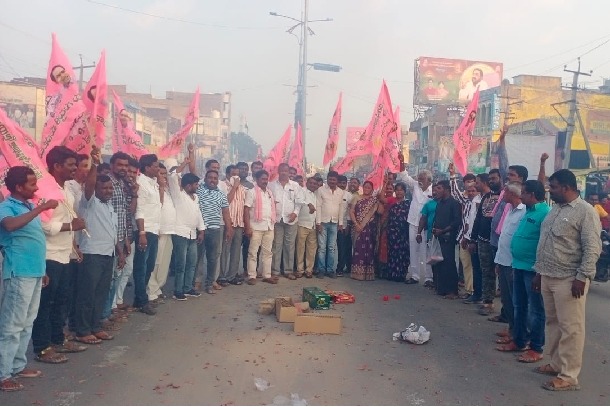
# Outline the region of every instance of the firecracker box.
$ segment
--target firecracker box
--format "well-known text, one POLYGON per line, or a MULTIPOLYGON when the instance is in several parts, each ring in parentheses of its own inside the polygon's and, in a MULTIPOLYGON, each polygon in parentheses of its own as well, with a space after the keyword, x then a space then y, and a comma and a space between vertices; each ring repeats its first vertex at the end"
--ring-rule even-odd
POLYGON ((337 304, 345 304, 354 303, 355 301, 355 296, 352 294, 346 291, 326 291, 326 293, 330 295, 332 303, 337 304))
POLYGON ((302 301, 309 303, 311 309, 322 310, 326 310, 330 309, 331 301, 331 296, 321 289, 317 287, 304 287, 303 292, 302 301))
POLYGON ((300 313, 305 313, 309 311, 309 303, 305 302, 299 303, 294 303, 291 297, 277 297, 275 300, 275 310, 278 323, 279 322, 295 322, 296 315, 300 313))

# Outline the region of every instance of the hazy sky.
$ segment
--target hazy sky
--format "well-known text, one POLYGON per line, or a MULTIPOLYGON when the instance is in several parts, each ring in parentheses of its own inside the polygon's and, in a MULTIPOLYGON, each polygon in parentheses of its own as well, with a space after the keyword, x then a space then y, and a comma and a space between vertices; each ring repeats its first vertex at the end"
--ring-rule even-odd
MULTIPOLYGON (((127 84, 129 92, 152 92, 155 97, 163 97, 165 90, 193 91, 199 84, 203 92, 231 92, 233 96, 232 129, 238 130, 241 115, 246 116, 251 135, 262 144, 265 152, 273 146, 293 117, 297 77, 298 47, 296 38, 286 33, 291 21, 268 15, 271 11, 300 18, 303 0, 100 0, 96 2, 84 0, 3 0, 0 21, 0 79, 7 80, 15 76, 45 76, 49 57, 51 32, 56 32, 65 51, 76 65, 81 53, 86 64, 98 59, 102 48, 107 49, 108 83, 127 84), (151 17, 109 7, 98 3, 194 22, 189 23, 151 17)), ((363 126, 368 123, 383 77, 387 80, 393 104, 401 106, 401 120, 404 125, 412 119, 413 60, 421 55, 429 56, 503 62, 505 78, 520 74, 543 74, 570 77, 563 73, 563 64, 575 69, 575 57, 582 55, 582 69, 594 69, 593 77, 582 79, 588 87, 597 87, 604 77, 610 77, 610 32, 607 19, 610 14, 610 2, 574 0, 441 1, 359 0, 310 0, 310 19, 334 18, 333 22, 313 23, 315 35, 309 38, 309 62, 338 64, 344 69, 339 73, 309 70, 308 107, 306 152, 309 159, 320 163, 331 117, 340 91, 344 91, 341 148, 345 145, 345 126, 363 126)))

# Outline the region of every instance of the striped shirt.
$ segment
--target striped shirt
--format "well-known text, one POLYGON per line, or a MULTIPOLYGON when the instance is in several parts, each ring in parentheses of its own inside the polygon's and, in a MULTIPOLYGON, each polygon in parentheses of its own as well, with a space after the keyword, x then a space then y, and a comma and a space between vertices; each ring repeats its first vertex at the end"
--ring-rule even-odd
MULTIPOLYGON (((244 222, 243 218, 245 201, 246 192, 246 188, 240 183, 240 184, 235 192, 233 199, 229 204, 229 211, 230 217, 233 227, 244 227, 244 222)), ((227 198, 232 188, 232 184, 227 180, 219 182, 219 188, 222 192, 226 194, 227 198)))
POLYGON ((116 178, 112 172, 109 176, 111 180, 113 188, 113 194, 111 199, 111 203, 118 219, 118 226, 117 233, 118 241, 123 241, 127 238, 130 231, 127 224, 127 217, 128 207, 126 195, 126 186, 124 180, 116 178))
POLYGON ((227 197, 222 191, 217 188, 213 189, 208 188, 204 183, 199 185, 196 193, 199 200, 199 207, 203 217, 207 229, 219 229, 222 224, 222 209, 229 207, 227 197))
POLYGON ((458 243, 464 238, 471 240, 471 234, 477 210, 477 206, 481 200, 480 194, 471 200, 465 197, 462 191, 459 190, 455 176, 451 178, 451 191, 453 198, 457 200, 462 206, 462 225, 456 239, 458 243))

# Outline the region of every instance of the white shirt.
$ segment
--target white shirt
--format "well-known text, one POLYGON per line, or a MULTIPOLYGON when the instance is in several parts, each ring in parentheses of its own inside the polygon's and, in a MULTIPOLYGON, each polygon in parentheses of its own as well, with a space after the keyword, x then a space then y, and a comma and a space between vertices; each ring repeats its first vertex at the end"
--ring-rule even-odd
POLYGON ((262 209, 261 214, 262 218, 260 221, 256 221, 256 214, 254 205, 256 198, 256 187, 247 191, 246 196, 245 207, 249 208, 250 221, 250 225, 253 230, 260 231, 265 231, 274 230, 274 223, 272 220, 272 209, 271 205, 274 205, 274 199, 272 194, 268 188, 264 191, 261 191, 262 201, 262 209))
POLYGON ((306 228, 311 229, 315 228, 316 222, 316 211, 312 214, 310 213, 310 209, 308 205, 311 204, 316 208, 317 206, 317 198, 315 193, 306 188, 303 190, 304 202, 301 208, 298 217, 298 225, 306 228))
POLYGON ((164 196, 162 205, 160 213, 160 219, 159 234, 164 234, 166 235, 175 233, 175 228, 177 213, 173 200, 171 191, 167 190, 164 192, 164 196))
POLYGON ((408 223, 414 226, 418 226, 422 208, 432 197, 432 184, 424 191, 420 188, 418 181, 410 176, 406 170, 397 174, 397 181, 406 183, 409 188, 412 189, 412 199, 408 216, 408 223))
POLYGON ((339 226, 343 226, 343 221, 345 216, 344 212, 344 202, 343 204, 344 191, 337 187, 336 187, 334 191, 326 184, 319 188, 316 193, 317 195, 316 220, 316 224, 327 223, 338 223, 339 226))
POLYGON ((173 234, 189 239, 197 239, 197 231, 201 231, 206 229, 202 214, 199 208, 198 198, 195 193, 192 197, 180 188, 180 178, 176 172, 168 175, 168 186, 173 197, 173 204, 175 207, 175 222, 173 234))
POLYGON ((53 210, 51 218, 48 222, 42 222, 42 227, 46 237, 46 260, 50 260, 58 262, 62 264, 66 264, 70 262, 70 255, 73 250, 73 246, 74 232, 70 231, 60 231, 64 223, 71 223, 76 216, 74 209, 74 198, 67 188, 62 188, 65 199, 59 202, 59 205, 53 210))
POLYGON ((66 189, 71 193, 74 199, 74 207, 75 211, 78 211, 78 207, 82 197, 83 193, 83 186, 80 184, 75 180, 70 180, 65 182, 64 187, 66 189))
POLYGON ((158 235, 160 227, 161 205, 159 191, 159 187, 156 180, 143 174, 139 174, 137 180, 139 186, 137 206, 135 215, 135 219, 143 219, 145 231, 151 233, 158 235))
POLYGON ((345 189, 343 198, 344 214, 343 225, 347 225, 348 224, 349 216, 349 205, 350 205, 353 198, 353 197, 352 193, 351 193, 346 190, 345 189))
POLYGON ((498 248, 495 259, 495 263, 503 266, 510 267, 512 266, 512 262, 511 243, 513 236, 517 229, 522 218, 526 212, 526 206, 522 203, 517 206, 517 207, 510 210, 506 216, 504 221, 498 243, 498 248))
POLYGON ((275 199, 277 222, 283 221, 285 223, 291 225, 295 224, 297 221, 296 217, 293 222, 289 222, 289 216, 292 214, 299 215, 303 199, 301 187, 296 182, 289 180, 284 186, 277 180, 268 184, 268 187, 271 191, 275 199))
POLYGON ((478 208, 481 202, 481 195, 479 194, 473 198, 471 206, 466 218, 466 223, 468 226, 468 228, 464 235, 467 240, 471 240, 471 234, 476 216, 478 208))

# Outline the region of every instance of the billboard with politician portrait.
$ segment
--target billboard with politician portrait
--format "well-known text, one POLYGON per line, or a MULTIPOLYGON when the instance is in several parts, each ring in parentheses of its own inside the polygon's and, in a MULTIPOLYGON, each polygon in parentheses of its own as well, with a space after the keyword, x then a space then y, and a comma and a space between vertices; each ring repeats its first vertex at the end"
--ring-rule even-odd
POLYGON ((477 88, 481 91, 501 85, 503 70, 503 63, 426 57, 420 57, 416 62, 416 78, 418 90, 414 96, 414 103, 425 105, 454 105, 458 104, 465 105, 471 100, 477 88))

